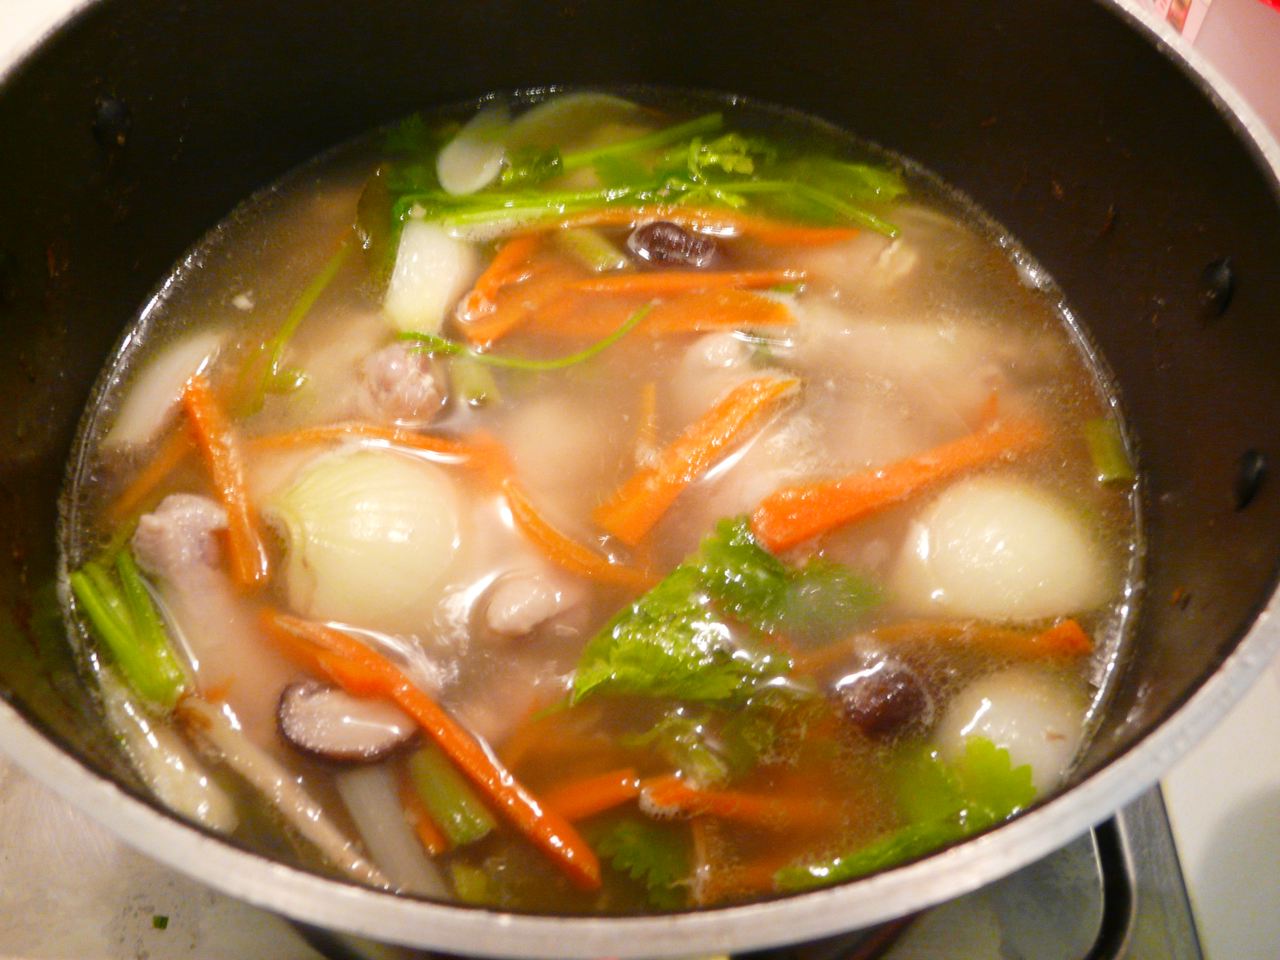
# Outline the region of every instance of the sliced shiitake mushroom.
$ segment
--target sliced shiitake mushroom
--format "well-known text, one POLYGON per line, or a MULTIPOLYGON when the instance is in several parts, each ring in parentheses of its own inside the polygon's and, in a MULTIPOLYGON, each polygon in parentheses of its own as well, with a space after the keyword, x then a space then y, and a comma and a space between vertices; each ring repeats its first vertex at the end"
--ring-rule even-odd
POLYGON ((314 681, 304 681, 288 685, 281 694, 277 711, 277 725, 282 738, 301 752, 327 760, 345 762, 368 762, 381 759, 414 737, 418 726, 403 712, 391 703, 354 697, 337 687, 314 681))

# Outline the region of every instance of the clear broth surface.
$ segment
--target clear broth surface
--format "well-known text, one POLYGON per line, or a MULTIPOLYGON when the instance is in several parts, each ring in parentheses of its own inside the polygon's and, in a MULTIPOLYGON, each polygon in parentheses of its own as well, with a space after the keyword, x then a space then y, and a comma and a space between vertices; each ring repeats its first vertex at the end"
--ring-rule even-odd
MULTIPOLYGON (((805 708, 771 707, 770 743, 734 768, 732 709, 669 697, 599 696, 562 709, 585 645, 644 592, 642 587, 597 583, 556 566, 522 533, 501 493, 451 458, 372 441, 274 446, 260 439, 338 422, 377 420, 363 403, 361 363, 398 340, 383 311, 387 272, 371 251, 353 249, 288 340, 285 361, 306 379, 247 405, 239 401, 260 375, 263 353, 306 288, 347 243, 366 182, 387 157, 385 130, 330 151, 249 200, 194 247, 141 313, 99 381, 68 476, 62 547, 68 571, 124 543, 137 519, 172 493, 215 494, 199 456, 182 456, 133 510, 115 507, 183 421, 177 410, 143 444, 114 443, 120 411, 153 361, 203 330, 219 344, 206 374, 231 411, 252 502, 266 512, 317 463, 358 450, 430 464, 457 504, 452 561, 405 609, 359 618, 360 598, 320 599, 291 563, 292 544, 278 519, 267 525, 272 581, 259 590, 169 584, 148 574, 191 672, 187 691, 234 710, 244 734, 307 789, 358 851, 361 832, 334 783, 348 767, 305 756, 278 735, 276 713, 283 688, 312 675, 254 630, 262 607, 340 625, 411 666, 415 678, 535 795, 625 769, 642 783, 674 773, 704 792, 778 799, 776 818, 686 810, 664 817, 630 802, 577 822, 589 845, 614 850, 619 823, 641 823, 648 849, 672 851, 682 875, 665 884, 605 852, 602 887, 583 892, 501 816, 487 837, 433 859, 451 898, 520 911, 629 913, 712 905, 778 894, 777 871, 872 845, 907 822, 892 779, 909 751, 936 749, 940 719, 972 685, 1013 670, 1072 702, 1077 744, 1102 703, 1123 638, 1140 550, 1132 483, 1102 484, 1084 437, 1085 423, 1119 417, 1105 380, 1049 279, 996 225, 926 172, 814 120, 742 102, 643 91, 633 128, 579 131, 582 144, 631 137, 721 109, 728 129, 766 135, 795 149, 895 169, 906 179, 906 196, 870 207, 899 228, 895 240, 866 229, 835 244, 765 244, 744 233, 717 236, 716 271, 802 271, 804 279, 755 294, 788 310, 791 322, 775 327, 732 326, 657 334, 638 328, 584 362, 545 372, 491 368, 501 398, 471 405, 457 398, 450 357, 438 354, 432 371, 447 392, 443 406, 405 429, 436 437, 495 437, 537 512, 578 543, 660 580, 691 555, 722 519, 748 515, 778 487, 879 469, 1020 416, 1044 423, 1051 440, 1020 457, 1000 458, 779 553, 791 570, 813 560, 841 565, 875 586, 881 598, 835 637, 822 628, 778 640, 774 654, 817 665, 785 672, 805 708), (972 616, 913 593, 904 555, 946 490, 983 477, 1032 491, 1088 543, 1095 581, 1088 604, 1028 616, 972 616), (691 481, 633 549, 592 522, 595 511, 737 385, 758 377, 799 377, 803 386, 691 481), (870 734, 848 719, 846 679, 890 658, 927 686, 934 716, 893 735, 870 734), (917 639, 947 624, 1033 635, 1070 616, 1093 638, 1090 654, 1033 660, 972 644, 917 639), (533 581, 554 597, 555 614, 513 637, 495 629, 487 611, 499 585, 533 581), (694 727, 732 771, 711 783, 654 731, 694 727), (806 796, 808 812, 786 812, 786 802, 806 796)), ((576 303, 568 322, 540 300, 532 317, 489 347, 490 354, 548 360, 588 347, 626 318, 637 302, 576 303)), ((214 779, 235 798, 238 841, 328 871, 342 870, 288 827, 196 737, 214 779)), ((528 271, 558 274, 565 285, 593 277, 552 239, 538 246, 528 271)), ((92 629, 79 635, 92 678, 114 669, 92 629)), ((479 270, 508 239, 470 233, 479 270)), ((597 235, 625 254, 631 226, 598 226, 597 235)), ((404 781, 410 746, 383 760, 404 781)), ((426 126, 471 115, 456 109, 427 118, 426 126)), ((632 255, 624 273, 661 272, 632 255)), ((447 319, 442 333, 461 341, 460 320, 447 319)), ((730 647, 746 640, 730 622, 730 647)))

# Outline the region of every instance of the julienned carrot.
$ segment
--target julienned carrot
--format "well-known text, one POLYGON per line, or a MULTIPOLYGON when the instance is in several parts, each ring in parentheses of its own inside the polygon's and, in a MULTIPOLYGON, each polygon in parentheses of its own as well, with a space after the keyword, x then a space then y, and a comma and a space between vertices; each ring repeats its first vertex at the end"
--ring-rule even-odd
POLYGON ((171 433, 162 443, 155 456, 148 462, 147 466, 136 475, 108 508, 108 515, 114 523, 122 521, 144 504, 165 479, 183 462, 193 449, 190 433, 184 429, 178 429, 171 433))
POLYGON ((957 621, 909 620, 878 627, 818 649, 796 654, 793 659, 796 670, 806 673, 819 673, 850 661, 870 637, 879 644, 926 644, 942 648, 948 647, 978 651, 991 656, 1021 659, 1034 659, 1081 656, 1092 652, 1093 642, 1076 620, 1067 618, 1044 630, 1031 630, 963 620, 957 621))
POLYGON ((463 309, 459 311, 459 328, 468 341, 475 345, 490 345, 528 322, 538 313, 566 296, 567 285, 583 277, 583 272, 559 260, 542 258, 529 263, 527 267, 501 287, 494 291, 484 310, 463 309))
POLYGON ((861 471, 839 479, 784 487, 765 498, 752 516, 752 530, 764 545, 775 552, 791 547, 807 539, 899 503, 955 475, 1002 460, 1010 460, 1046 444, 1049 431, 1040 421, 1032 419, 1007 419, 926 452, 877 469, 861 471))
POLYGON ((475 282, 472 288, 461 300, 458 310, 463 321, 473 321, 492 311, 499 291, 505 286, 518 280, 523 269, 541 243, 541 237, 535 233, 517 234, 507 240, 475 282))
POLYGON ((411 716, 492 804, 503 815, 583 889, 594 889, 600 886, 600 866, 593 851, 568 821, 530 794, 471 734, 459 725, 397 666, 344 632, 264 608, 261 617, 264 630, 287 651, 317 669, 353 695, 389 699, 411 716))
POLYGON ((269 565, 256 511, 249 498, 238 441, 206 378, 198 374, 187 381, 182 394, 182 404, 202 458, 210 474, 219 499, 226 510, 228 521, 228 551, 233 579, 242 587, 262 585, 269 577, 269 565))
POLYGON ((719 271, 663 270, 615 274, 582 280, 572 284, 572 289, 589 293, 612 294, 641 294, 647 296, 658 296, 726 289, 761 289, 802 281, 805 275, 803 271, 774 269, 770 270, 719 271))
POLYGON ((708 816, 754 826, 790 829, 830 826, 835 819, 830 805, 819 797, 799 796, 764 795, 732 790, 703 790, 692 787, 674 774, 644 780, 640 784, 641 808, 655 816, 708 816))
POLYGON ((543 795, 545 805, 570 821, 581 820, 617 807, 637 797, 640 791, 640 782, 635 770, 631 768, 623 768, 566 784, 543 795))
POLYGON ((450 847, 449 839, 431 818, 417 791, 407 778, 401 777, 399 793, 401 802, 415 834, 427 852, 434 856, 438 856, 448 851, 450 847))
POLYGON ((860 232, 857 228, 813 226, 789 223, 721 208, 711 208, 688 205, 648 205, 636 207, 613 206, 577 212, 556 220, 526 226, 525 229, 564 227, 599 226, 626 227, 649 221, 662 220, 676 223, 688 229, 722 235, 729 233, 746 236, 768 245, 819 246, 850 240, 860 232))
POLYGON ((779 403, 798 389, 800 381, 794 378, 764 376, 752 379, 734 388, 657 455, 657 462, 651 467, 642 467, 592 514, 600 526, 629 545, 635 546, 662 516, 684 489, 703 474, 724 454, 743 438, 746 431, 779 403))
MULTIPOLYGON (((747 329, 791 325, 796 316, 784 302, 758 293, 734 288, 682 294, 655 303, 649 313, 637 328, 636 333, 658 336, 680 335, 726 329, 747 329)), ((629 297, 604 298, 583 296, 564 299, 529 319, 531 328, 541 335, 592 338, 602 336, 617 328, 643 300, 629 297)))
POLYGON ((501 488, 515 523, 524 534, 551 561, 567 571, 601 582, 638 588, 650 585, 652 580, 643 572, 631 567, 613 562, 558 530, 539 513, 523 490, 511 476, 501 482, 501 488))
POLYGON ((398 446, 451 457, 470 458, 477 454, 476 446, 465 440, 424 434, 405 429, 356 421, 349 421, 310 427, 279 433, 262 435, 248 439, 248 445, 255 450, 295 448, 356 439, 379 441, 398 446))
POLYGON ((1071 618, 1066 618, 1032 638, 1030 644, 1031 648, 1043 650, 1048 656, 1077 656, 1089 654, 1093 649, 1093 641, 1078 622, 1071 618))

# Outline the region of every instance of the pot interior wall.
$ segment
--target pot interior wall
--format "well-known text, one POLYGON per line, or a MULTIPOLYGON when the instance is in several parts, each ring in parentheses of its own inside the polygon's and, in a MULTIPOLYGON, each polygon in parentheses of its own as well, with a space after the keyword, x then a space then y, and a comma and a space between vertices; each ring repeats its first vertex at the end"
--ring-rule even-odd
POLYGON ((71 676, 50 598, 57 496, 74 425, 93 378, 119 332, 184 249, 249 193, 326 146, 425 105, 530 85, 652 83, 734 91, 810 111, 921 162, 976 199, 1049 269, 1117 378, 1145 471, 1149 567, 1134 657, 1079 777, 1101 766, 1159 723, 1230 653, 1272 591, 1280 549, 1280 488, 1266 481, 1245 510, 1237 502, 1242 456, 1280 452, 1280 306, 1280 205, 1273 180, 1204 93, 1109 7, 1072 0, 914 5, 885 0, 856 3, 563 0, 555 3, 310 0, 303 5, 109 0, 88 10, 8 77, 0 95, 0 278, 0 529, 11 548, 0 561, 0 673, 5 695, 84 762, 126 778, 71 676), (1229 256, 1238 282, 1222 316, 1205 307, 1202 270, 1229 256))

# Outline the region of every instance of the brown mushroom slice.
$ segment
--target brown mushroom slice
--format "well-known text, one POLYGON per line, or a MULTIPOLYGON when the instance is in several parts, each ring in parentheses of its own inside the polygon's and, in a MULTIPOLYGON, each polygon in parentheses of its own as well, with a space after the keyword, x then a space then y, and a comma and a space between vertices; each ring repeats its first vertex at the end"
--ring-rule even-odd
POLYGON ((404 712, 390 703, 351 696, 339 688, 314 681, 305 681, 289 685, 281 694, 277 714, 278 728, 282 737, 299 751, 324 759, 343 762, 369 762, 381 759, 413 738, 418 727, 404 712))

